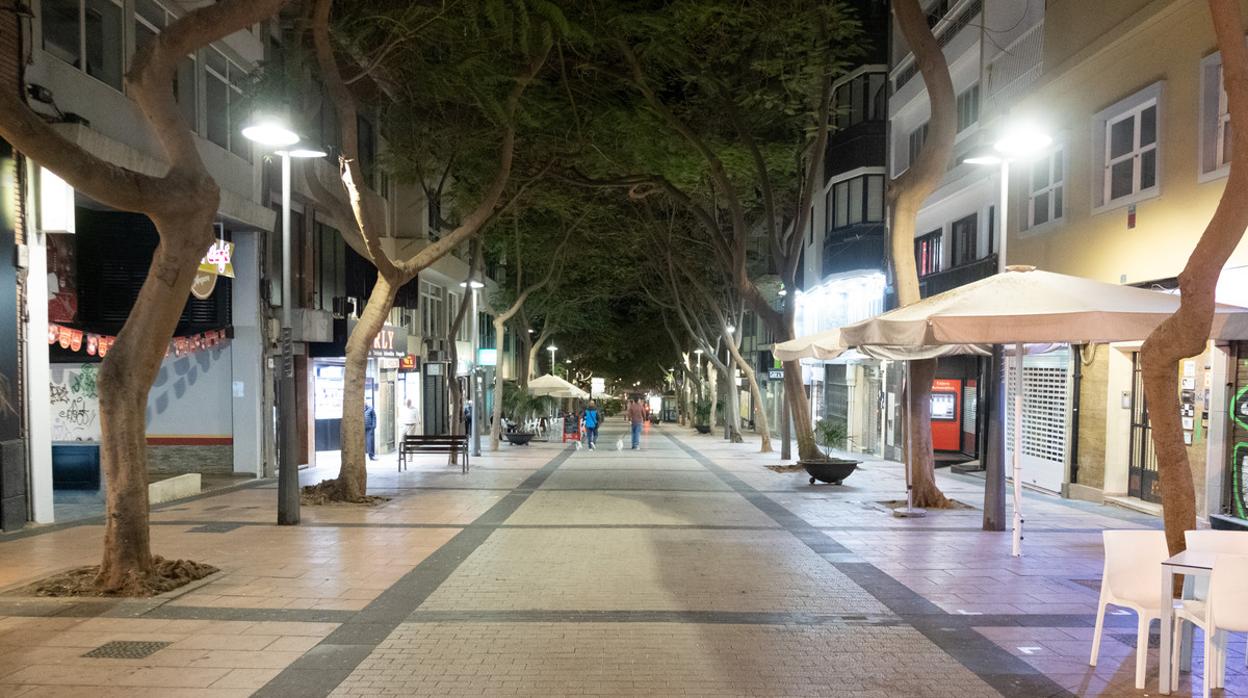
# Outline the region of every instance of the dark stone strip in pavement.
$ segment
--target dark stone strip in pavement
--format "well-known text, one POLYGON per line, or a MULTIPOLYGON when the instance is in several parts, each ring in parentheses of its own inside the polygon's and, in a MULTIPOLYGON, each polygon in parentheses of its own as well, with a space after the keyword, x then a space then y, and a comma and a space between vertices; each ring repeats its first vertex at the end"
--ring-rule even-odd
POLYGON ((715 463, 700 452, 688 446, 669 433, 663 433, 688 455, 711 472, 732 489, 817 553, 849 553, 850 551, 771 498, 759 492, 724 468, 715 463))
MULTIPOLYGON (((967 626, 945 622, 951 615, 875 566, 864 562, 829 562, 951 657, 1007 697, 1032 698, 1039 696, 1071 696, 1070 692, 1038 671, 1024 660, 1013 655, 967 626)), ((838 552, 847 553, 852 552, 834 542, 837 550, 830 550, 816 537, 831 541, 824 533, 753 488, 671 434, 664 434, 683 450, 718 476, 818 553, 838 552), (785 512, 780 515, 773 514, 777 507, 785 512), (760 499, 770 504, 759 507, 760 499)))
POLYGON ((352 673, 355 669, 394 629, 417 609, 504 521, 572 455, 573 451, 568 449, 560 452, 545 465, 525 479, 519 486, 436 550, 359 612, 352 615, 312 650, 300 657, 255 693, 254 697, 327 696, 352 673))
POLYGON ((688 624, 780 625, 868 624, 873 625, 900 625, 904 622, 892 616, 769 612, 622 610, 605 610, 593 611, 571 610, 427 611, 417 610, 405 622, 420 623, 663 623, 688 624))
POLYGON ((69 601, 63 598, 57 599, 25 599, 19 600, 0 600, 0 616, 23 617, 98 617, 104 615, 119 602, 114 599, 102 599, 86 601, 69 601))
MULTIPOLYGON (((313 522, 303 521, 300 526, 310 528, 374 528, 407 529, 454 529, 477 528, 534 529, 653 529, 775 531, 779 526, 691 524, 541 524, 473 523, 469 524, 380 522, 369 523, 355 522, 313 522)), ((189 526, 213 529, 199 532, 225 532, 243 527, 272 527, 272 522, 240 521, 221 521, 206 523, 200 520, 167 520, 150 522, 155 526, 189 526)))
MULTIPOLYGON (((104 514, 70 521, 45 525, 34 525, 19 530, 6 533, 0 532, 0 543, 52 533, 81 526, 100 525, 104 523, 104 514)), ((245 489, 255 488, 259 489, 264 487, 265 483, 273 482, 271 479, 258 479, 211 490, 195 495, 150 507, 150 511, 158 511, 170 509, 184 504, 245 489)))
POLYGON ((143 614, 143 619, 273 622, 274 621, 287 622, 346 623, 356 614, 352 611, 313 609, 294 609, 284 608, 276 609, 179 606, 163 605, 143 614))
MULTIPOLYGON (((862 532, 894 532, 909 533, 914 531, 950 533, 969 532, 974 533, 986 531, 980 526, 962 526, 925 527, 919 528, 900 526, 815 526, 818 530, 827 531, 862 532)), ((1039 528, 1027 527, 1027 535, 1038 534, 1101 534, 1105 529, 1101 528, 1039 528)))

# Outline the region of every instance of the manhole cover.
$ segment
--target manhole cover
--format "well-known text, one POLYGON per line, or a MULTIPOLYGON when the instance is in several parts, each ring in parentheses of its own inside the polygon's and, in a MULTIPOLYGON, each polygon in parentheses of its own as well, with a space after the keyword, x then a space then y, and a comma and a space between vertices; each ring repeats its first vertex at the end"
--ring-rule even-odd
POLYGON ((171 644, 170 642, 142 641, 111 641, 83 655, 83 657, 125 659, 139 659, 148 657, 163 648, 171 644))

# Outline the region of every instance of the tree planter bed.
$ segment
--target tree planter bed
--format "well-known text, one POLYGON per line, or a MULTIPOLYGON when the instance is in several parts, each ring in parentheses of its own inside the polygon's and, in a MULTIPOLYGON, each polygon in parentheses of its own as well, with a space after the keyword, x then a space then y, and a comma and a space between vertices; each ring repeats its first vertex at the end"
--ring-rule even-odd
POLYGON ((844 479, 854 472, 860 462, 842 459, 832 459, 816 461, 798 461, 810 476, 809 484, 814 485, 817 481, 834 485, 840 485, 844 479))

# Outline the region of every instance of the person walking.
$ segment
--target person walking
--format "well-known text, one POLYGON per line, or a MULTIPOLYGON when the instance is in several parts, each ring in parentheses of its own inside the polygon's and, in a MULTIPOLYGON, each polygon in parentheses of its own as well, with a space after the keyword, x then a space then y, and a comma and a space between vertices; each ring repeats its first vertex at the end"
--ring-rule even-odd
POLYGON ((632 450, 638 450, 640 446, 640 438, 643 424, 645 420, 645 411, 642 401, 638 398, 631 399, 627 409, 627 415, 631 424, 632 434, 632 450))
POLYGON ((411 399, 407 399, 405 403, 406 408, 405 425, 405 435, 413 435, 418 433, 418 427, 420 419, 420 414, 411 399))
POLYGON ((371 404, 366 403, 364 409, 364 423, 366 442, 366 452, 369 460, 376 460, 375 453, 375 444, 376 414, 374 409, 371 404))
POLYGON ((597 439, 599 426, 601 425, 602 417, 594 401, 590 400, 584 414, 585 437, 586 445, 590 450, 594 450, 597 439))

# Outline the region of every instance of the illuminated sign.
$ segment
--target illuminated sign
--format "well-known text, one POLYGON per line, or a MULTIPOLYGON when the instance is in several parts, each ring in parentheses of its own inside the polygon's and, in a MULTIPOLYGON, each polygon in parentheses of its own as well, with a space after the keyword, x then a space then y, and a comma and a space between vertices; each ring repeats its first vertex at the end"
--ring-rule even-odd
POLYGON ((413 354, 406 354, 400 358, 399 366, 400 370, 409 371, 415 370, 417 367, 417 357, 413 354))
POLYGON ((213 274, 234 278, 234 269, 232 263, 232 257, 234 249, 234 243, 219 239, 214 242, 200 262, 199 271, 206 273, 213 274))
POLYGON ((497 350, 493 348, 480 348, 478 351, 478 365, 483 366, 497 366, 497 350))

